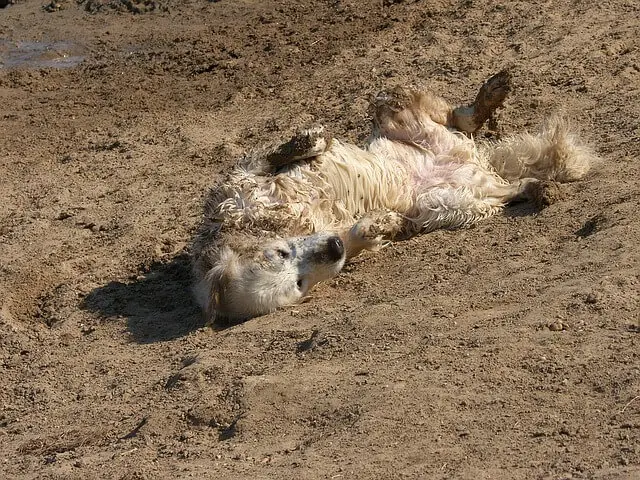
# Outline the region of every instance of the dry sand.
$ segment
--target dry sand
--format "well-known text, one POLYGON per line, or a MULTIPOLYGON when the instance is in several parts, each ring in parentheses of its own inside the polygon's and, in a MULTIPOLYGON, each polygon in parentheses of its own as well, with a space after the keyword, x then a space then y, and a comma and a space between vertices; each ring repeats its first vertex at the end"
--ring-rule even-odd
POLYGON ((20 0, 0 11, 0 476, 9 479, 154 479, 158 478, 267 479, 640 479, 640 186, 640 6, 636 0, 590 0, 545 2, 470 0, 395 1, 223 0, 218 1, 20 0), (603 159, 586 180, 563 187, 563 199, 541 211, 519 204, 473 229, 436 232, 393 245, 379 254, 361 256, 333 281, 316 289, 310 302, 219 331, 204 326, 189 293, 190 276, 185 247, 198 223, 204 192, 243 150, 309 122, 326 123, 339 137, 361 142, 368 132, 367 99, 384 86, 423 83, 454 103, 470 100, 483 80, 506 66, 513 72, 515 89, 498 119, 501 134, 535 129, 550 113, 562 108, 603 159))

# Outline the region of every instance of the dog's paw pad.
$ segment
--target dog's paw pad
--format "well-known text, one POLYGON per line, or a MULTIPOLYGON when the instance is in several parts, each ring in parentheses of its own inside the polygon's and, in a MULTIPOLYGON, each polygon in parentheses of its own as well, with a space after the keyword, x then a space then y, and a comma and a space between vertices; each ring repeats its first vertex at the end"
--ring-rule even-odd
POLYGON ((508 71, 503 70, 486 81, 480 89, 472 105, 455 108, 453 112, 453 119, 452 124, 460 130, 469 133, 473 133, 480 129, 487 120, 492 118, 495 111, 502 106, 507 96, 511 90, 511 76, 508 71))
POLYGON ((509 72, 503 69, 502 71, 488 79, 481 88, 477 98, 476 102, 481 103, 485 108, 492 109, 500 107, 503 103, 511 89, 511 76, 509 72))
POLYGON ((323 126, 318 126, 297 132, 289 142, 283 146, 292 159, 301 159, 319 155, 326 151, 330 144, 332 137, 323 126))
POLYGON ((349 231, 350 243, 369 250, 375 250, 380 248, 383 243, 383 236, 377 232, 374 223, 368 218, 363 218, 354 225, 349 231))
POLYGON ((330 146, 333 136, 324 128, 326 127, 319 125, 300 132, 291 140, 298 145, 296 145, 297 150, 303 152, 303 156, 318 155, 326 151, 330 146))
POLYGON ((564 199, 565 195, 559 183, 551 181, 541 181, 530 184, 527 188, 527 193, 537 208, 541 210, 564 199))
POLYGON ((302 160, 318 156, 327 151, 331 147, 332 136, 323 126, 317 126, 308 129, 299 131, 288 141, 275 147, 266 156, 267 162, 272 166, 278 168, 302 160))

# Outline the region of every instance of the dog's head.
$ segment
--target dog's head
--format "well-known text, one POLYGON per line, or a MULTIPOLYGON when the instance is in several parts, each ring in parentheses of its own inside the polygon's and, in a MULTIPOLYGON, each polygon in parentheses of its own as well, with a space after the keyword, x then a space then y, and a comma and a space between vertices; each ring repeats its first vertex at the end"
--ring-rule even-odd
POLYGON ((280 307, 301 302, 309 291, 316 283, 334 277, 343 267, 345 260, 345 249, 341 239, 334 234, 319 233, 309 236, 269 240, 261 245, 253 239, 240 236, 228 238, 217 248, 208 254, 207 269, 200 282, 196 285, 196 297, 206 314, 208 320, 224 319, 235 322, 271 312, 280 307))

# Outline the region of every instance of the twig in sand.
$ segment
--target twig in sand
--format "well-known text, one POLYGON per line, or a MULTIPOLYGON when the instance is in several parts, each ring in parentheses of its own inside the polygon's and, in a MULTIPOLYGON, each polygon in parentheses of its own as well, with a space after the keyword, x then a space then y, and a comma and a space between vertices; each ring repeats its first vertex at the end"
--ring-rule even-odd
POLYGON ((632 403, 636 400, 640 399, 640 394, 629 401, 623 408, 620 412, 620 414, 624 413, 624 412, 627 408, 632 403))

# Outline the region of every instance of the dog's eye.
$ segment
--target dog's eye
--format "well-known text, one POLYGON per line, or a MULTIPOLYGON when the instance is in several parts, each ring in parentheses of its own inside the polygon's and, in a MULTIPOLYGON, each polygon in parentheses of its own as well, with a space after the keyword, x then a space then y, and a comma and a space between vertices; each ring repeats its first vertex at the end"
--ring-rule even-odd
POLYGON ((298 279, 297 284, 297 288, 300 290, 302 290, 303 285, 303 281, 302 279, 298 279))
POLYGON ((283 259, 288 259, 290 256, 290 252, 286 250, 282 249, 277 249, 276 251, 279 257, 283 259))

